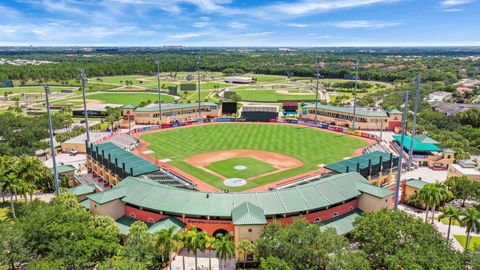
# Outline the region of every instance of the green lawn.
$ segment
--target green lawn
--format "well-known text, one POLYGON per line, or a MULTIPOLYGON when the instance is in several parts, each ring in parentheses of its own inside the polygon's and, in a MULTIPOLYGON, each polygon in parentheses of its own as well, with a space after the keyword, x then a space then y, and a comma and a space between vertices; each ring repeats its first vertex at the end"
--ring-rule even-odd
POLYGON ((7 202, 3 203, 0 202, 0 222, 5 221, 9 219, 10 219, 11 212, 11 208, 10 203, 7 202))
POLYGON ((252 77, 253 77, 257 79, 257 83, 265 83, 280 82, 284 81, 288 78, 286 76, 274 75, 255 74, 246 74, 241 76, 252 77))
POLYGON ((354 150, 368 145, 364 140, 306 127, 276 124, 216 124, 179 129, 173 129, 155 133, 146 134, 142 136, 143 140, 150 142, 149 148, 155 152, 159 159, 172 158, 171 164, 191 174, 216 187, 233 191, 242 191, 272 182, 313 170, 318 169, 318 165, 331 163, 353 155, 354 150), (236 149, 247 149, 268 151, 286 154, 304 162, 305 165, 297 168, 273 174, 250 181, 245 186, 233 188, 225 186, 219 178, 189 164, 182 160, 196 154, 219 150, 234 150, 236 149))
MULTIPOLYGON (((249 101, 254 101, 258 102, 262 101, 267 102, 293 101, 308 101, 315 100, 315 94, 311 92, 304 92, 310 95, 281 94, 273 90, 241 90, 231 89, 236 93, 241 96, 242 100, 249 101)), ((293 93, 298 93, 298 89, 296 92, 290 92, 293 93)))
MULTIPOLYGON (((44 93, 44 89, 43 86, 26 86, 24 87, 3 88, 0 88, 0 95, 2 95, 3 96, 5 92, 9 92, 7 93, 13 92, 13 94, 30 93, 44 93)), ((51 92, 59 92, 62 90, 78 90, 78 87, 71 87, 53 86, 49 86, 51 92)))
MULTIPOLYGON (((110 92, 108 93, 99 93, 88 95, 87 98, 89 100, 99 100, 104 103, 119 104, 132 104, 137 105, 143 101, 147 102, 146 101, 150 100, 154 103, 158 98, 158 93, 116 93, 110 92)), ((171 102, 175 99, 172 96, 162 95, 162 101, 167 102, 171 102)))
POLYGON ((206 168, 228 178, 244 178, 244 179, 270 172, 277 170, 271 164, 263 162, 257 159, 248 157, 239 157, 235 158, 219 161, 206 166, 206 168), (242 170, 236 170, 234 167, 239 165, 246 166, 246 169, 242 170))
MULTIPOLYGON (((447 225, 449 224, 449 220, 448 218, 444 218, 440 220, 443 224, 447 225)), ((453 220, 452 223, 452 225, 459 226, 461 225, 459 221, 457 221, 453 220)))
MULTIPOLYGON (((480 236, 472 236, 469 245, 469 249, 473 250, 475 246, 478 246, 480 249, 480 236)), ((466 241, 466 235, 454 235, 454 238, 459 242, 462 247, 465 247, 466 241)))

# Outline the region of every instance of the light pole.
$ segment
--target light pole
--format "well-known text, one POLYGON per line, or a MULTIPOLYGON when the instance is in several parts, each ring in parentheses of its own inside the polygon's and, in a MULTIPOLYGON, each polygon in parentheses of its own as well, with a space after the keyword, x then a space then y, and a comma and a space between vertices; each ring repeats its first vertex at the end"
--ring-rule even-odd
POLYGON ((416 121, 418 110, 420 95, 420 89, 421 73, 419 72, 417 76, 416 85, 416 97, 414 107, 414 112, 412 122, 412 132, 410 140, 409 158, 408 161, 408 170, 411 170, 413 161, 413 152, 414 138, 416 134, 416 121))
POLYGON ((50 112, 49 99, 48 97, 50 93, 49 87, 45 84, 44 87, 46 101, 49 130, 51 148, 51 152, 53 165, 53 170, 55 186, 55 195, 60 195, 59 181, 58 176, 56 165, 55 152, 54 139, 53 134, 53 130, 51 116, 50 112))
POLYGON ((198 117, 201 118, 201 89, 200 72, 200 56, 197 56, 197 60, 196 62, 197 66, 197 70, 198 88, 198 117))
POLYGON ((316 62, 316 69, 317 67, 316 74, 316 90, 315 107, 315 113, 314 120, 317 121, 318 115, 318 103, 319 87, 320 67, 320 61, 319 57, 317 57, 316 62))
POLYGON ((88 114, 86 102, 86 95, 85 91, 87 80, 85 73, 82 67, 79 71, 80 72, 80 76, 82 84, 81 88, 82 90, 83 101, 84 113, 85 124, 86 128, 86 131, 87 145, 90 141, 89 131, 88 114))
POLYGON ((397 178, 395 194, 394 210, 397 210, 398 208, 399 193, 401 176, 402 165, 403 151, 405 135, 406 127, 406 121, 408 109, 408 106, 409 92, 405 92, 405 98, 403 115, 402 124, 402 128, 401 143, 399 153, 399 157, 397 169, 397 178))
POLYGON ((355 77, 354 94, 354 102, 353 111, 352 126, 352 130, 355 130, 355 123, 356 111, 357 99, 357 95, 358 77, 358 67, 359 63, 358 58, 356 62, 355 73, 355 77))
POLYGON ((161 99, 161 95, 160 78, 160 61, 158 58, 155 62, 157 67, 157 83, 158 97, 158 101, 159 117, 160 123, 161 125, 162 116, 161 99))

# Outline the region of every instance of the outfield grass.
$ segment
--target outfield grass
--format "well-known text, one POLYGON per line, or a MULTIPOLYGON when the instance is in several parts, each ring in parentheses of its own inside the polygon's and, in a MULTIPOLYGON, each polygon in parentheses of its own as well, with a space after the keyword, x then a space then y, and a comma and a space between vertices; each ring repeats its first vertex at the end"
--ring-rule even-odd
MULTIPOLYGON (((440 220, 443 224, 447 225, 449 224, 449 220, 448 218, 444 218, 440 220)), ((459 221, 452 220, 452 225, 458 226, 462 226, 461 225, 459 221)))
MULTIPOLYGON (((315 100, 315 94, 310 92, 312 94, 308 95, 282 94, 279 93, 274 90, 241 90, 231 89, 243 99, 241 100, 250 101, 254 101, 261 102, 259 101, 269 102, 292 101, 306 101, 315 100)), ((296 92, 291 92, 294 93, 296 92)))
POLYGON ((233 191, 242 191, 317 169, 319 164, 326 164, 338 161, 343 158, 352 156, 355 149, 367 146, 367 142, 360 139, 310 128, 298 126, 275 124, 214 124, 187 128, 166 130, 161 132, 145 134, 141 138, 150 143, 149 148, 154 151, 159 159, 172 159, 171 165, 175 166, 200 179, 216 187, 233 191), (219 177, 210 174, 183 161, 187 157, 197 154, 220 150, 234 150, 241 149, 261 150, 285 154, 295 158, 305 163, 305 165, 297 168, 273 174, 250 181, 244 187, 226 187, 219 177))
POLYGON ((241 76, 252 77, 253 77, 257 79, 257 83, 266 83, 279 82, 286 81, 287 77, 286 76, 274 75, 255 74, 246 74, 241 76))
MULTIPOLYGON (((86 96, 88 100, 99 100, 104 103, 119 104, 132 104, 137 105, 143 101, 147 101, 150 100, 154 102, 159 99, 157 93, 116 93, 111 92, 107 93, 97 93, 86 96)), ((171 102, 175 100, 172 96, 162 95, 162 101, 167 102, 171 102)))
MULTIPOLYGON (((8 93, 12 92, 12 94, 31 93, 44 93, 44 87, 42 86, 26 86, 24 87, 3 88, 0 88, 0 95, 2 95, 3 96, 5 92, 9 92, 8 93)), ((49 86, 51 92, 59 92, 62 90, 78 90, 78 87, 73 87, 53 86, 49 86)))
POLYGON ((246 157, 238 157, 235 158, 219 161, 206 166, 206 168, 210 170, 228 178, 244 178, 244 179, 263 174, 277 170, 272 164, 266 163, 254 158, 246 157), (241 166, 239 165, 246 166, 246 170, 235 170, 234 166, 241 166))
MULTIPOLYGON (((473 250, 475 246, 478 246, 480 249, 480 236, 471 236, 470 242, 468 248, 471 250, 473 250)), ((462 247, 465 247, 466 241, 466 235, 454 235, 454 237, 459 243, 462 247)))

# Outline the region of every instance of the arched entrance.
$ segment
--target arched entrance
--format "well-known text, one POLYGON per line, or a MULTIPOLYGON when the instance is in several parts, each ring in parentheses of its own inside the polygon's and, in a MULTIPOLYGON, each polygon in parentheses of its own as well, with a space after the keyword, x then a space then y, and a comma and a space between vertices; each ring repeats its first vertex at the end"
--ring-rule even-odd
POLYGON ((224 229, 218 229, 211 235, 215 237, 217 234, 222 233, 220 234, 224 235, 228 234, 228 231, 224 229))

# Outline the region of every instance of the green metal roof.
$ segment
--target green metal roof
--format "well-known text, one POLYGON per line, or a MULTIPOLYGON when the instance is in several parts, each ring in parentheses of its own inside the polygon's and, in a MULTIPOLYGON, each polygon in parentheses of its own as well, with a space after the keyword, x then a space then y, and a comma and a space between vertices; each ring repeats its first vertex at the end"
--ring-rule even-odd
POLYGON ((93 145, 92 150, 91 156, 94 157, 98 146, 99 161, 101 158, 103 149, 105 157, 108 163, 108 156, 110 153, 111 162, 113 166, 115 163, 115 158, 117 158, 118 164, 118 168, 122 170, 122 163, 125 163, 126 174, 129 175, 132 168, 133 170, 133 175, 130 176, 136 176, 159 170, 157 169, 159 168, 146 160, 126 151, 125 150, 110 142, 105 143, 93 145))
MULTIPOLYGON (((88 198, 98 203, 104 203, 121 197, 123 202, 152 211, 164 212, 168 214, 199 216, 212 216, 230 219, 235 208, 246 202, 256 205, 263 210, 265 217, 282 214, 294 214, 304 211, 310 211, 323 209, 331 205, 341 203, 357 197, 362 194, 356 183, 363 182, 362 189, 369 191, 365 186, 371 186, 366 179, 356 172, 334 175, 296 187, 265 192, 249 193, 211 193, 177 188, 157 183, 148 179, 132 177, 127 177, 112 189, 99 193, 89 195, 88 198)), ((378 194, 382 188, 373 186, 372 191, 378 194)))
MULTIPOLYGON (((415 136, 414 139, 413 150, 415 151, 419 151, 423 152, 427 151, 441 151, 441 148, 436 145, 437 144, 427 143, 423 143, 417 140, 417 136, 415 136)), ((411 136, 405 136, 404 145, 404 147, 408 152, 410 149, 411 136)), ((393 135, 394 138, 398 143, 400 146, 401 139, 401 135, 393 135)))
POLYGON ((99 204, 104 204, 126 196, 127 192, 127 188, 125 187, 120 186, 106 190, 102 192, 98 192, 90 195, 87 195, 87 198, 99 204))
POLYGON ((427 182, 417 179, 410 179, 406 181, 406 185, 412 187, 416 188, 417 189, 422 189, 425 185, 429 184, 427 182))
POLYGON ((70 188, 67 190, 68 192, 77 196, 89 194, 95 192, 96 186, 95 184, 84 184, 86 185, 81 185, 71 188, 70 188))
MULTIPOLYGON (((182 222, 172 217, 168 217, 157 222, 153 224, 148 222, 144 222, 147 226, 148 232, 153 233, 166 229, 173 227, 175 228, 173 232, 175 235, 185 226, 182 222)), ((123 216, 115 221, 120 230, 120 233, 124 235, 128 235, 130 228, 133 223, 138 220, 127 216, 123 216)))
MULTIPOLYGON (((165 104, 162 104, 162 111, 166 111, 170 110, 179 109, 198 108, 198 103, 186 103, 176 104, 169 103, 165 104)), ((157 112, 158 110, 158 106, 147 106, 145 107, 139 107, 135 109, 135 112, 157 112)), ((218 104, 210 102, 200 102, 201 106, 219 106, 218 104)))
POLYGON ((132 104, 128 104, 124 105, 120 108, 125 109, 133 109, 137 108, 137 106, 132 104))
MULTIPOLYGON (((381 109, 373 108, 357 107, 355 111, 356 115, 370 116, 379 117, 386 117, 388 116, 386 112, 385 111, 381 109)), ((318 109, 323 110, 327 110, 336 112, 343 113, 353 114, 353 107, 332 106, 328 105, 318 104, 318 109)), ((304 108, 315 108, 316 104, 310 104, 303 107, 304 108)))
MULTIPOLYGON (((326 165, 325 168, 340 173, 347 173, 347 166, 349 172, 356 171, 357 169, 357 163, 360 169, 367 168, 369 164, 369 160, 371 160, 371 165, 374 166, 380 164, 380 158, 382 158, 382 163, 390 160, 391 155, 387 153, 379 151, 368 153, 360 156, 344 160, 334 163, 326 165)), ((392 159, 396 159, 399 158, 395 155, 392 155, 392 159)), ((396 166, 395 162, 393 166, 396 166)))
POLYGON ((388 110, 388 114, 404 114, 402 112, 395 108, 396 109, 393 109, 389 111, 388 110))
POLYGON ((414 136, 414 140, 421 142, 419 143, 424 143, 439 144, 439 142, 433 139, 425 134, 419 134, 414 136))
POLYGON ((86 199, 80 202, 79 203, 79 204, 88 210, 90 210, 90 200, 88 199, 86 199))
POLYGON ((363 182, 356 182, 357 188, 360 192, 369 194, 378 198, 384 198, 393 194, 393 191, 389 189, 384 188, 367 183, 363 182))
POLYGON ((232 218, 234 225, 254 225, 267 224, 267 222, 263 209, 247 201, 232 209, 232 218))
MULTIPOLYGON (((74 166, 70 165, 59 165, 61 166, 57 166, 56 169, 58 174, 62 174, 63 173, 75 171, 77 169, 74 166)), ((53 167, 52 169, 52 175, 53 173, 53 167)))
POLYGON ((337 234, 342 235, 346 234, 352 231, 354 226, 355 219, 361 216, 362 212, 362 211, 357 209, 357 210, 348 213, 334 218, 329 220, 325 222, 320 223, 320 225, 324 228, 335 228, 337 232, 337 234))

